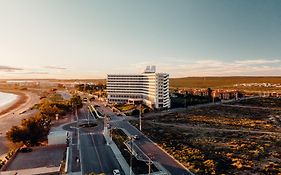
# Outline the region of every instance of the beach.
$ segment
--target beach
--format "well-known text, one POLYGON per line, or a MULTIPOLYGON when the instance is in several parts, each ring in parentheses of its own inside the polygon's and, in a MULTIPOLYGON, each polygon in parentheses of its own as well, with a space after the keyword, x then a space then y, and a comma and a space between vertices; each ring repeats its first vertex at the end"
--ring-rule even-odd
POLYGON ((30 110, 31 107, 35 104, 39 102, 39 96, 31 92, 25 91, 16 91, 0 90, 0 92, 8 93, 16 95, 16 99, 11 100, 8 104, 8 102, 0 108, 0 160, 9 150, 8 143, 9 145, 9 143, 5 137, 6 132, 13 126, 18 125, 20 124, 22 119, 28 118, 36 113, 36 110, 30 110))
POLYGON ((8 107, 14 103, 18 98, 18 95, 9 93, 0 92, 0 112, 4 109, 8 107))
POLYGON ((6 92, 0 92, 0 117, 13 110, 17 108, 26 102, 28 98, 24 93, 18 92, 4 91, 6 92))

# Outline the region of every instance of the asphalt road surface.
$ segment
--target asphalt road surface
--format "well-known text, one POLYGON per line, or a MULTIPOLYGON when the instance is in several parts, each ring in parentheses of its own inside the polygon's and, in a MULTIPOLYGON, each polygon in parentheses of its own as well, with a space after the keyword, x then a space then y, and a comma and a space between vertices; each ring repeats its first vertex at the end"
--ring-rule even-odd
MULTIPOLYGON (((79 129, 80 152, 81 159, 81 166, 82 174, 85 174, 93 172, 97 174, 100 173, 104 173, 108 175, 111 175, 114 169, 119 169, 123 175, 121 168, 115 156, 110 147, 106 145, 106 142, 102 132, 103 132, 103 122, 102 120, 98 120, 95 122, 99 125, 93 128, 83 128, 79 129)), ((88 118, 88 114, 87 109, 83 108, 78 114, 79 121, 81 119, 86 119, 88 118)))
MULTIPOLYGON (((116 116, 110 109, 104 106, 101 102, 96 102, 95 100, 95 104, 97 104, 100 106, 97 110, 102 110, 103 113, 107 115, 111 118, 110 124, 114 127, 124 128, 126 130, 132 135, 139 135, 140 139, 134 141, 134 145, 136 145, 147 155, 154 161, 158 162, 159 163, 167 170, 173 175, 186 175, 193 174, 185 168, 180 164, 173 158, 166 153, 161 149, 154 143, 138 130, 128 122, 125 118, 120 116, 116 116)), ((145 158, 146 157, 141 154, 140 155, 145 158)))

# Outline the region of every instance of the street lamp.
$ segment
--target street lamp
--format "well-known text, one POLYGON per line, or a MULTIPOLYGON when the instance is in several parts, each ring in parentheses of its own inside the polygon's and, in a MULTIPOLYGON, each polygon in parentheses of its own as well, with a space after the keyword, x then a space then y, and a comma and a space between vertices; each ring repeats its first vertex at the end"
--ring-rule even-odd
POLYGON ((139 130, 142 131, 142 126, 141 123, 142 125, 141 118, 141 109, 142 105, 140 103, 139 116, 139 130))
POLYGON ((151 159, 149 157, 149 161, 148 164, 147 164, 149 169, 148 170, 148 175, 151 175, 151 166, 153 163, 151 159))
POLYGON ((148 159, 148 163, 147 164, 149 169, 147 170, 149 171, 148 174, 149 175, 151 175, 151 166, 153 163, 152 159, 154 158, 152 154, 150 153, 147 154, 148 159))
POLYGON ((87 113, 88 123, 88 127, 90 124, 90 110, 89 112, 90 108, 89 110, 89 104, 87 104, 88 108, 87 109, 87 113))
POLYGON ((133 147, 133 142, 134 138, 132 137, 130 137, 130 143, 131 147, 130 156, 130 175, 132 175, 132 161, 133 147))

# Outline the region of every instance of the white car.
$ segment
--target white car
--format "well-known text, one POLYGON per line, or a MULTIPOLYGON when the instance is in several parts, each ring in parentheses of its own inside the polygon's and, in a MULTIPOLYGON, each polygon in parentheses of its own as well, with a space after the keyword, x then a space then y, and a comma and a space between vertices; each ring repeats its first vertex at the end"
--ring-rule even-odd
POLYGON ((113 175, 121 175, 119 170, 118 169, 114 169, 113 171, 113 175))

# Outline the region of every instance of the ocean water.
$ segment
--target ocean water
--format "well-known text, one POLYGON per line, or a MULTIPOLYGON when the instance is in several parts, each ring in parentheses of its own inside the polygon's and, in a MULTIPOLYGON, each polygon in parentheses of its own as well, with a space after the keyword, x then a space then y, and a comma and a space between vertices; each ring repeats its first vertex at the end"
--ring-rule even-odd
POLYGON ((16 100, 18 96, 14 94, 8 93, 6 93, 0 92, 0 108, 1 108, 7 105, 8 104, 10 104, 16 100))

